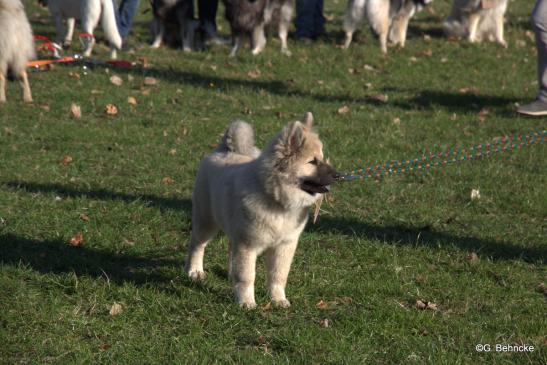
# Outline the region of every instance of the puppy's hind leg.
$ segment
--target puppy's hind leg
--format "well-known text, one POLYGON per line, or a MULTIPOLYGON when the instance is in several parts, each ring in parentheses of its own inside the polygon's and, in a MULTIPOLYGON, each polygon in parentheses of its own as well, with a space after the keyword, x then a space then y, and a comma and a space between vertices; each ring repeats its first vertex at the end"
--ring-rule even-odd
POLYGON ((67 26, 67 31, 63 41, 63 45, 64 47, 68 47, 71 45, 72 41, 75 24, 75 18, 67 18, 66 22, 67 26))
POLYGON ((468 20, 468 41, 472 43, 474 43, 478 41, 477 35, 480 19, 480 15, 477 13, 473 13, 469 15, 468 20))
POLYGON ((3 69, 0 65, 0 103, 2 103, 6 102, 6 95, 5 91, 6 87, 6 78, 5 73, 6 69, 3 69))
POLYGON ((252 47, 253 45, 252 54, 256 56, 261 53, 264 49, 267 41, 265 35, 264 24, 262 24, 253 29, 251 37, 252 37, 252 47))
POLYGON ((151 48, 159 48, 161 45, 164 36, 165 28, 163 23, 160 18, 155 17, 153 23, 154 36, 155 36, 153 43, 151 44, 151 48))
POLYGON ((29 103, 33 101, 29 84, 26 70, 22 70, 17 76, 18 80, 22 89, 23 102, 29 102, 29 103))
POLYGON ((239 49, 242 45, 244 40, 243 34, 237 34, 233 36, 233 46, 229 55, 231 57, 235 57, 239 49))
POLYGON ((217 234, 218 230, 217 228, 212 226, 204 220, 200 220, 193 218, 192 221, 193 226, 186 259, 185 264, 185 271, 192 280, 203 280, 205 277, 205 273, 203 267, 203 260, 205 249, 210 240, 217 234))
POLYGON ((287 42, 288 32, 292 16, 293 9, 291 4, 284 4, 281 9, 281 18, 279 22, 279 36, 281 43, 281 53, 290 57, 291 53, 288 48, 287 42))
POLYGON ((343 49, 347 49, 350 45, 352 41, 353 34, 359 27, 364 18, 365 10, 365 6, 366 0, 350 0, 346 8, 344 19, 343 27, 345 34, 345 38, 343 46, 342 45, 343 49))
POLYGON ((266 251, 266 262, 267 270, 268 289, 273 303, 281 307, 286 308, 290 306, 290 303, 285 294, 285 288, 292 261, 297 245, 297 241, 274 247, 266 251))
POLYGON ((368 0, 366 7, 367 16, 370 24, 372 28, 378 35, 381 49, 382 53, 387 54, 387 43, 389 31, 390 24, 389 13, 389 1, 381 0, 368 0))
POLYGON ((505 48, 509 47, 504 39, 504 15, 502 14, 496 14, 495 25, 495 38, 497 42, 498 43, 505 48))
POLYGON ((231 250, 231 267, 230 271, 232 280, 233 280, 236 297, 239 305, 247 309, 252 309, 256 307, 256 304, 254 296, 254 288, 255 274, 257 254, 255 250, 244 245, 238 242, 232 241, 230 246, 231 250))

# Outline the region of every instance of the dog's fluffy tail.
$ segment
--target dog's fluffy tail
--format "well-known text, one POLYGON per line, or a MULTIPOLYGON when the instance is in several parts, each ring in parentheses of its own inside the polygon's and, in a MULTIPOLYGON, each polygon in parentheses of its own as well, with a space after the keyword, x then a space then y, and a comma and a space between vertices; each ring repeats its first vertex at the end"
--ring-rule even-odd
POLYGON ((246 122, 236 119, 230 124, 222 138, 220 143, 216 150, 219 152, 231 152, 255 158, 260 155, 260 150, 255 145, 254 132, 251 126, 246 122))

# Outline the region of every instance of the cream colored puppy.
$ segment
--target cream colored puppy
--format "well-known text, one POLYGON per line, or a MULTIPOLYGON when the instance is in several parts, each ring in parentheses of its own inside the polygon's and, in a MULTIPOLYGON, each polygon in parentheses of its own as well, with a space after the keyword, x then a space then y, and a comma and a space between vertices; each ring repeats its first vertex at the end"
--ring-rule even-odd
POLYGON ((254 146, 254 136, 251 126, 241 121, 235 121, 230 125, 217 149, 202 161, 197 175, 193 196, 192 229, 185 269, 191 279, 204 279, 203 256, 207 244, 221 229, 230 239, 229 258, 229 275, 233 282, 238 303, 244 307, 253 309, 256 305, 254 295, 255 267, 257 257, 264 253, 266 257, 268 290, 274 304, 289 308, 290 303, 285 294, 286 282, 299 237, 308 219, 308 208, 316 202, 322 194, 329 191, 329 185, 337 179, 338 173, 323 159, 322 142, 312 129, 313 115, 307 112, 302 121, 291 122, 273 139, 262 153, 254 146))

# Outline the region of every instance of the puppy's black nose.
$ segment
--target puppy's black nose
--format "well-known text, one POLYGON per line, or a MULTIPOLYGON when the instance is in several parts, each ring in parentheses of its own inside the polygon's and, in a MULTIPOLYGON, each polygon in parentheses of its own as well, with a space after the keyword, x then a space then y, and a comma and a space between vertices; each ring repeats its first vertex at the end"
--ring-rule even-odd
POLYGON ((335 181, 340 180, 342 176, 339 172, 335 171, 334 171, 332 175, 332 177, 335 181))

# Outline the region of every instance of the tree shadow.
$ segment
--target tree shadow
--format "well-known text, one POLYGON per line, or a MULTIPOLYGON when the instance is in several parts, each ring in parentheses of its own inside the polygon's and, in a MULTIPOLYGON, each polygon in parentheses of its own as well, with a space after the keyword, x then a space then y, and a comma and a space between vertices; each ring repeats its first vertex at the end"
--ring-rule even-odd
POLYGON ((316 225, 310 225, 307 229, 314 232, 345 235, 351 237, 358 237, 385 242, 391 245, 410 246, 422 246, 434 248, 446 248, 453 247, 466 252, 475 252, 481 256, 489 257, 494 260, 519 260, 531 263, 543 263, 547 255, 547 247, 538 243, 533 247, 523 247, 507 242, 481 239, 473 237, 461 236, 434 230, 431 226, 417 227, 398 225, 387 225, 383 226, 370 224, 355 218, 343 218, 321 217, 316 225))
POLYGON ((176 210, 184 212, 189 218, 191 215, 191 200, 187 199, 182 199, 171 197, 160 197, 148 194, 131 194, 119 192, 115 192, 100 188, 90 189, 79 187, 73 187, 57 184, 49 184, 19 181, 9 181, 2 184, 14 190, 23 190, 27 192, 38 193, 54 193, 62 197, 81 198, 86 198, 98 200, 119 200, 128 203, 132 203, 137 201, 141 201, 146 204, 159 208, 161 210, 176 210))

